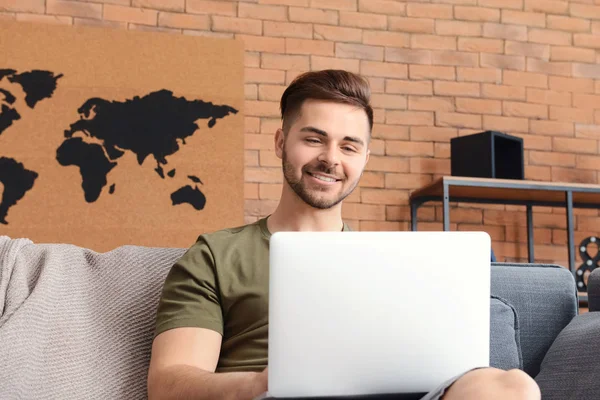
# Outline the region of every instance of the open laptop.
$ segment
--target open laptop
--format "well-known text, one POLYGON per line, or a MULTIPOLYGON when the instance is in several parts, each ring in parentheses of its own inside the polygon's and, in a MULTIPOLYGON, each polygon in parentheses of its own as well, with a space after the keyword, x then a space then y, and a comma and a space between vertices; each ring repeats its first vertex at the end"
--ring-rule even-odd
POLYGON ((490 308, 490 260, 491 242, 488 234, 481 232, 278 232, 270 240, 268 391, 263 398, 340 398, 370 395, 417 393, 428 393, 447 380, 473 368, 489 366, 490 308))

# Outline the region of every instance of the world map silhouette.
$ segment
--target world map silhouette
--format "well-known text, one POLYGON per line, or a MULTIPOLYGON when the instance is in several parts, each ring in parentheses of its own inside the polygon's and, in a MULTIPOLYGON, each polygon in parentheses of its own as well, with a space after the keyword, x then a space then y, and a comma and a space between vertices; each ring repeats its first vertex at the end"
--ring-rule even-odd
MULTIPOLYGON (((167 157, 180 151, 180 144, 185 145, 188 138, 196 133, 199 127, 196 121, 208 119, 208 128, 214 127, 218 120, 239 111, 229 105, 218 105, 200 100, 189 100, 183 97, 175 97, 172 91, 163 89, 122 101, 109 100, 97 97, 87 99, 77 110, 81 118, 73 123, 64 132, 64 140, 56 151, 56 161, 63 166, 77 166, 81 176, 81 185, 85 201, 91 204, 97 200, 108 183, 108 173, 118 166, 118 159, 128 152, 133 153, 140 166, 150 156, 156 163, 155 171, 160 179, 173 178, 176 174, 176 167, 165 173, 163 166, 167 164, 167 157)), ((0 208, 0 223, 7 224, 8 211, 32 189, 39 174, 13 158, 3 157, 0 150, 0 182, 4 187, 0 208)), ((32 109, 41 101, 51 99, 63 74, 56 75, 51 71, 35 70, 20 73, 12 69, 0 69, 0 85, 6 77, 8 82, 20 85, 25 95, 25 104, 32 109)), ((195 175, 186 175, 191 183, 180 188, 170 195, 172 205, 188 204, 197 210, 203 210, 206 204, 206 197, 197 185, 203 182, 195 175)), ((0 115, 0 136, 22 117, 15 107, 17 97, 7 89, 0 87, 0 98, 2 105, 0 115)), ((114 183, 108 189, 108 194, 114 194, 117 189, 114 183)))

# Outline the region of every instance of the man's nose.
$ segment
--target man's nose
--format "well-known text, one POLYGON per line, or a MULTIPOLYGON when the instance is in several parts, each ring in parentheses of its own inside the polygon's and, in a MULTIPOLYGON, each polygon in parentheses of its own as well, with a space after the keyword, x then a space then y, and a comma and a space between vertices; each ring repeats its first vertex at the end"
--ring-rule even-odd
POLYGON ((339 164, 339 156, 337 148, 334 146, 327 146, 323 151, 319 157, 318 160, 321 162, 330 166, 334 166, 338 164, 339 164))

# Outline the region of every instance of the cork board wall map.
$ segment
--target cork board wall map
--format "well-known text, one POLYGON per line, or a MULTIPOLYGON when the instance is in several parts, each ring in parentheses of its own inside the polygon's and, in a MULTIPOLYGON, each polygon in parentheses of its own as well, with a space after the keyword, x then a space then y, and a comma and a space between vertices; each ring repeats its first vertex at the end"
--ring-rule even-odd
POLYGON ((189 247, 201 233, 243 224, 243 47, 240 41, 87 27, 66 27, 27 23, 3 22, 0 28, 0 235, 29 238, 36 242, 75 244, 103 252, 127 244, 164 247, 189 247))

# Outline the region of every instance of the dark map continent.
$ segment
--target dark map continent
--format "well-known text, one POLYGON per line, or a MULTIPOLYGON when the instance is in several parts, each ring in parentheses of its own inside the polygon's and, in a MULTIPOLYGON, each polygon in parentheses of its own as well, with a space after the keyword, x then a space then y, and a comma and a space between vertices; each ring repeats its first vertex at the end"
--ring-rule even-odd
POLYGON ((172 205, 186 204, 186 203, 191 205, 197 210, 201 210, 205 207, 206 203, 206 197, 197 187, 193 187, 189 185, 187 185, 177 190, 171 194, 172 205))
POLYGON ((0 157, 0 182, 4 187, 2 198, 0 205, 0 223, 4 224, 8 224, 6 219, 9 209, 16 204, 19 200, 23 198, 28 191, 32 189, 34 183, 38 176, 37 172, 25 169, 24 164, 18 162, 12 158, 0 157))
MULTIPOLYGON (((3 103, 0 109, 0 134, 6 129, 11 126, 13 122, 21 118, 20 114, 13 108, 3 103)), ((7 90, 0 88, 0 92, 4 97, 4 101, 12 106, 16 100, 15 96, 7 90)))
MULTIPOLYGON (((9 82, 18 83, 22 88, 26 94, 25 100, 27 105, 31 108, 34 108, 39 101, 52 97, 53 94, 57 87, 57 80, 64 76, 61 74, 55 76, 53 72, 40 70, 34 70, 17 74, 13 73, 8 75, 9 82)), ((0 76, 2 75, 2 71, 0 71, 0 76)))
POLYGON ((16 97, 11 93, 7 90, 0 88, 0 93, 2 93, 4 95, 5 99, 6 102, 10 104, 14 104, 15 100, 16 102, 16 97))
POLYGON ((197 183, 201 183, 202 185, 202 181, 197 176, 193 175, 188 175, 188 178, 194 182, 197 183))
MULTIPOLYGON (((155 170, 161 179, 166 179, 162 165, 168 164, 166 158, 180 150, 178 140, 185 144, 185 140, 196 132, 199 127, 196 121, 200 119, 208 119, 208 127, 212 128, 219 119, 238 112, 235 108, 225 105, 217 105, 199 100, 188 100, 182 97, 175 97, 170 90, 158 90, 142 97, 138 96, 124 101, 111 101, 100 98, 91 98, 78 108, 80 119, 64 132, 66 139, 57 152, 57 160, 63 165, 78 165, 81 171, 86 201, 91 202, 96 200, 107 183, 106 175, 117 164, 117 160, 127 151, 134 153, 140 166, 149 155, 157 162, 155 170), (99 140, 102 144, 87 144, 84 140, 86 136, 99 140), (76 155, 87 145, 88 156, 76 155)), ((188 203, 198 210, 203 209, 206 203, 205 195, 196 187, 185 186, 170 195, 173 205, 188 203)), ((166 173, 170 177, 175 176, 175 168, 166 173)), ((194 176, 193 182, 202 183, 199 178, 194 176)), ((110 194, 114 193, 114 185, 109 190, 110 194)))
MULTIPOLYGON (((0 207, 0 223, 8 225, 7 218, 9 209, 25 196, 27 192, 31 190, 39 174, 34 171, 26 169, 23 164, 12 158, 0 157, 0 182, 4 186, 0 207)), ((25 102, 30 108, 34 108, 39 101, 52 97, 57 85, 57 80, 63 76, 62 74, 55 76, 51 71, 36 70, 20 73, 13 69, 0 69, 0 81, 7 77, 9 82, 19 84, 25 93, 25 102)), ((5 88, 0 88, 0 135, 22 117, 13 106, 17 99, 15 95, 5 88)))
POLYGON ((156 172, 164 179, 163 165, 167 164, 166 157, 173 154, 179 150, 178 138, 184 144, 187 137, 192 136, 199 127, 195 121, 199 119, 209 119, 208 126, 213 127, 218 119, 237 113, 237 110, 227 105, 216 105, 199 100, 188 100, 182 97, 174 97, 170 90, 160 90, 141 97, 137 96, 123 102, 94 98, 87 100, 78 110, 82 118, 71 125, 69 130, 65 130, 65 137, 72 137, 77 131, 100 140, 110 158, 114 160, 123 154, 121 150, 129 150, 135 154, 140 165, 151 154, 157 163, 156 172))
POLYGON ((69 166, 74 165, 79 167, 82 178, 82 186, 84 193, 85 200, 89 203, 96 201, 100 195, 102 190, 107 183, 107 174, 118 164, 107 159, 100 145, 87 143, 82 140, 83 139, 78 137, 65 140, 57 150, 56 160, 63 166, 69 166))
MULTIPOLYGON (((25 93, 25 101, 28 106, 33 109, 38 102, 44 99, 51 98, 57 86, 57 81, 63 76, 62 74, 55 76, 53 72, 40 70, 36 70, 20 73, 12 69, 0 69, 0 80, 7 76, 10 82, 19 84, 25 93)), ((16 109, 3 103, 0 109, 0 135, 17 120, 22 117, 16 109)), ((3 88, 0 88, 0 93, 4 98, 4 102, 11 105, 15 103, 16 99, 15 95, 3 88)))
POLYGON ((10 76, 14 75, 17 71, 12 69, 0 69, 0 80, 1 80, 6 76, 10 76))
POLYGON ((3 104, 0 110, 0 134, 2 134, 6 129, 12 125, 14 121, 19 120, 21 117, 17 110, 4 104, 3 104))

